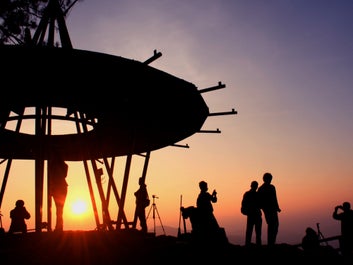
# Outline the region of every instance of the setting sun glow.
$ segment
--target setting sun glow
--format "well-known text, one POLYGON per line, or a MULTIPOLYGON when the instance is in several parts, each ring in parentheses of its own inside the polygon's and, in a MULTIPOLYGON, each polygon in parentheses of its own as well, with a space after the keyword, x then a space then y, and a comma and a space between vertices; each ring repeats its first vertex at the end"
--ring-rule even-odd
POLYGON ((84 200, 80 199, 79 199, 75 201, 71 204, 71 213, 75 215, 81 215, 87 212, 88 208, 87 204, 84 200))

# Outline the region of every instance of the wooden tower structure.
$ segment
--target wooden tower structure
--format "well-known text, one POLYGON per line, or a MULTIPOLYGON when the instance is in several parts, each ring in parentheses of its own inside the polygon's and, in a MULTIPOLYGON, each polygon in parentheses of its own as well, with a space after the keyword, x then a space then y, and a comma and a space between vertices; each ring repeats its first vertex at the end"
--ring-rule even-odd
POLYGON ((35 230, 40 233, 43 229, 43 223, 48 223, 47 229, 51 232, 51 203, 50 194, 44 194, 45 170, 49 158, 56 152, 60 152, 65 161, 83 161, 97 229, 109 230, 136 228, 136 218, 127 218, 124 209, 131 164, 134 155, 142 156, 145 161, 140 175, 145 181, 151 152, 158 149, 173 145, 178 146, 178 142, 198 132, 221 133, 218 129, 214 131, 202 131, 201 128, 208 116, 236 114, 234 110, 211 114, 201 94, 226 87, 220 82, 215 86, 199 90, 191 83, 149 66, 149 64, 161 56, 160 52, 154 51, 153 56, 145 61, 141 62, 117 56, 73 48, 65 21, 65 11, 60 8, 59 0, 49 0, 38 27, 32 36, 29 35, 25 44, 0 46, 1 74, 7 78, 16 80, 15 86, 5 92, 6 96, 0 99, 0 157, 6 165, 0 192, 0 208, 2 203, 13 159, 35 160, 35 230), (121 190, 118 190, 114 175, 115 157, 126 156, 126 160, 121 190), (52 125, 54 120, 75 123, 76 132, 57 135, 52 134, 52 125), (35 126, 33 134, 21 132, 22 122, 33 119, 35 126), (113 197, 118 207, 118 217, 112 217, 109 211, 109 202, 113 197), (48 211, 47 222, 43 222, 43 199, 47 199, 48 211), (105 190, 102 184, 103 169, 108 174, 109 184, 105 190), (62 116, 53 112, 55 107, 66 111, 62 116), (55 44, 56 28, 60 37, 60 45, 55 44), (93 183, 97 185, 98 199, 94 196, 93 183), (9 122, 16 123, 13 129, 6 128, 9 122), (101 213, 98 209, 97 200, 101 203, 101 213), (114 95, 108 88, 113 85, 114 95), (33 109, 31 113, 27 113, 28 108, 33 109))

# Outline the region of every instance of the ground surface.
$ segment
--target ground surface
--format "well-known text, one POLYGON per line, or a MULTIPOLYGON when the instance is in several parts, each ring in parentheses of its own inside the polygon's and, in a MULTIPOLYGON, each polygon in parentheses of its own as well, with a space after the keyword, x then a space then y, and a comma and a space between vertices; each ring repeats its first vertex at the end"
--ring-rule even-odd
POLYGON ((34 264, 67 265, 93 265, 126 264, 130 265, 175 264, 211 264, 215 265, 228 264, 322 264, 350 264, 343 261, 341 256, 330 250, 324 250, 321 254, 310 255, 305 253, 298 247, 285 244, 278 245, 271 247, 264 246, 260 247, 253 246, 249 247, 235 245, 222 241, 215 242, 210 240, 195 241, 188 235, 178 237, 166 236, 141 235, 139 231, 122 231, 105 232, 91 231, 66 231, 62 233, 48 232, 10 235, 6 234, 0 236, 0 265, 15 264, 23 264, 30 265, 34 264))

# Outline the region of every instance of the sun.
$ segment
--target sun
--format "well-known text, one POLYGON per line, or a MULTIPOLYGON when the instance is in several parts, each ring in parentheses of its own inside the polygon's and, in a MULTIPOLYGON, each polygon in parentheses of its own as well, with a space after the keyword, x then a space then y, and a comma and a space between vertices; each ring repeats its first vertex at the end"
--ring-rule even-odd
POLYGON ((77 199, 76 201, 72 202, 71 206, 71 210, 72 214, 77 215, 81 215, 87 213, 88 209, 88 207, 87 202, 82 199, 77 199))

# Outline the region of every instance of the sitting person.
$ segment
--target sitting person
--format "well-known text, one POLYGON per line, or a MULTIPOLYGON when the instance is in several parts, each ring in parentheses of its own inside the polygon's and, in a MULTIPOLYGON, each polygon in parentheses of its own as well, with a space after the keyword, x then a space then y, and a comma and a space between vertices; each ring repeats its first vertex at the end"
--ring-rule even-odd
POLYGON ((318 251, 319 247, 320 247, 319 238, 318 234, 316 232, 313 228, 309 227, 306 228, 306 233, 302 240, 302 246, 303 250, 307 253, 312 253, 318 251))
POLYGON ((27 233, 27 226, 25 222, 25 219, 29 219, 31 217, 29 212, 28 212, 24 206, 24 201, 22 200, 17 200, 15 205, 17 206, 14 209, 10 211, 10 215, 11 221, 10 228, 8 232, 8 233, 12 234, 15 232, 27 233))

